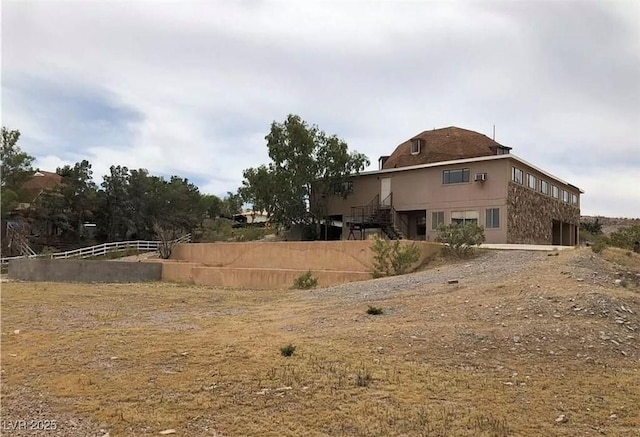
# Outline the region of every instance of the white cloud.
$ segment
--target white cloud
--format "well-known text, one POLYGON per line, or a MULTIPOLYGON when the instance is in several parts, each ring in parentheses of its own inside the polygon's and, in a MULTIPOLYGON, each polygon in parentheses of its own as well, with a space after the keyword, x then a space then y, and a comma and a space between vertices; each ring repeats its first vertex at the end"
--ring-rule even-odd
POLYGON ((271 2, 267 1, 171 2, 27 2, 3 2, 3 124, 23 131, 22 149, 36 148, 38 162, 55 163, 87 158, 99 180, 112 164, 148 168, 153 174, 176 174, 200 181, 203 191, 221 194, 239 187, 243 168, 268 162, 264 138, 272 121, 282 121, 288 113, 296 113, 324 130, 347 139, 351 147, 367 154, 375 167, 378 156, 391 153, 396 145, 424 129, 454 125, 490 135, 493 123, 497 125, 497 140, 514 148, 513 153, 586 189, 582 212, 591 213, 604 205, 614 215, 640 216, 640 206, 628 184, 639 186, 640 146, 640 4, 631 2, 579 3, 529 2, 271 2), (58 92, 39 96, 18 86, 25 76, 59 88, 58 92), (98 105, 84 113, 67 109, 70 104, 86 104, 86 89, 98 105), (624 168, 626 179, 609 171, 624 168), (583 178, 582 173, 606 179, 583 178))

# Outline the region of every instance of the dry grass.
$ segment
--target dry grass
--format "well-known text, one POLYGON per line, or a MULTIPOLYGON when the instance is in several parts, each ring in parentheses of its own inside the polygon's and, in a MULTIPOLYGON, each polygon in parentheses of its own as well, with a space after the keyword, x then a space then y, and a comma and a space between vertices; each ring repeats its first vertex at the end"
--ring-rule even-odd
POLYGON ((635 271, 640 271, 640 254, 634 252, 630 250, 613 247, 608 247, 602 252, 601 256, 605 259, 609 261, 622 267, 629 268, 635 271))
POLYGON ((603 259, 592 259, 589 250, 546 258, 534 270, 493 284, 461 283, 396 294, 384 300, 343 301, 338 294, 292 290, 272 292, 235 291, 173 284, 117 285, 3 283, 2 292, 2 400, 10 405, 23 393, 42 394, 61 413, 108 424, 111 436, 154 434, 172 427, 180 435, 274 435, 427 436, 596 435, 637 436, 640 422, 640 349, 640 295, 637 290, 576 278, 597 268, 600 276, 616 269, 603 259), (292 357, 282 357, 280 347, 291 343, 297 347, 292 357), (366 315, 370 303, 385 310, 383 316, 366 315), (566 414, 567 423, 555 423, 559 414, 566 414))

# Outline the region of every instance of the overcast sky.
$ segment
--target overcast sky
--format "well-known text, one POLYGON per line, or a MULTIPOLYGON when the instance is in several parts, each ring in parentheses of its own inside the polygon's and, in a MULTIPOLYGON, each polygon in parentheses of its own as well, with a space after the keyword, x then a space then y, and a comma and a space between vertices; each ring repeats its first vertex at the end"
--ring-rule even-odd
POLYGON ((265 138, 273 121, 283 121, 290 112, 347 141, 351 149, 366 153, 375 168, 379 156, 391 153, 398 144, 426 129, 456 126, 491 135, 495 123, 497 142, 513 148, 512 153, 587 191, 582 199, 582 213, 640 218, 640 2, 517 1, 411 2, 392 1, 276 2, 255 0, 233 1, 2 1, 2 125, 22 132, 20 147, 36 157, 36 165, 45 171, 86 159, 91 162, 98 185, 112 164, 147 169, 153 174, 186 176, 205 192, 219 195, 239 188, 243 169, 268 162, 265 138))

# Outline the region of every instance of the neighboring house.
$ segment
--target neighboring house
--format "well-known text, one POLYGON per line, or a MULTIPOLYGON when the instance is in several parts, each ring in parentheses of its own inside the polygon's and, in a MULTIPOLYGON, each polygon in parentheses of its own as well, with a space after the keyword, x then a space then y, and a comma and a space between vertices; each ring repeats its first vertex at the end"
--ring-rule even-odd
POLYGON ((342 222, 342 239, 364 239, 370 232, 383 233, 389 238, 404 238, 435 241, 439 224, 462 223, 475 223, 485 227, 486 243, 505 243, 577 245, 580 217, 580 197, 582 190, 510 153, 510 149, 479 133, 455 127, 450 127, 422 133, 399 145, 391 155, 380 157, 379 170, 364 172, 352 177, 348 183, 350 193, 346 196, 328 196, 328 216, 333 220, 342 222))
POLYGON ((44 191, 53 189, 59 186, 62 182, 62 177, 56 173, 38 170, 36 170, 30 179, 24 183, 21 189, 21 197, 22 203, 18 204, 15 210, 8 213, 6 219, 3 219, 1 224, 2 246, 2 253, 7 256, 22 255, 32 255, 33 251, 30 246, 30 236, 42 234, 53 235, 57 232, 45 221, 34 221, 28 219, 29 212, 32 205, 36 200, 44 191))
POLYGON ((62 176, 54 172, 49 172, 40 170, 36 170, 32 177, 22 186, 22 190, 24 191, 26 196, 29 201, 29 205, 31 203, 46 190, 51 190, 56 188, 62 184, 62 176))
POLYGON ((239 214, 233 215, 234 223, 234 227, 240 227, 249 225, 258 226, 265 226, 269 223, 269 218, 266 212, 262 211, 244 210, 239 214))

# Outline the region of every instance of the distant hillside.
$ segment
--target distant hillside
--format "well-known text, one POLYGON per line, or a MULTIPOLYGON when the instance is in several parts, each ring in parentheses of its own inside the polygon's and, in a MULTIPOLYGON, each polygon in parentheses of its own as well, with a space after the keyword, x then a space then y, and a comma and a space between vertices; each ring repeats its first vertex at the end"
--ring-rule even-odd
POLYGON ((599 216, 581 216, 581 221, 586 222, 593 222, 597 219, 602 225, 602 230, 605 234, 609 234, 613 232, 620 228, 635 225, 640 225, 640 218, 615 218, 599 216))

